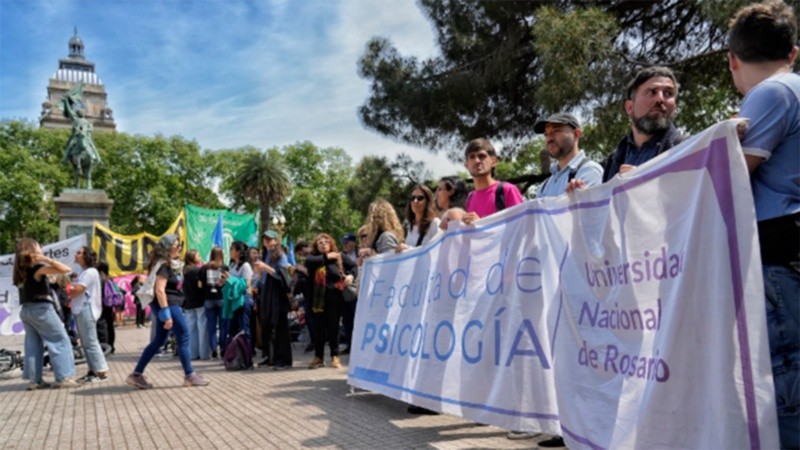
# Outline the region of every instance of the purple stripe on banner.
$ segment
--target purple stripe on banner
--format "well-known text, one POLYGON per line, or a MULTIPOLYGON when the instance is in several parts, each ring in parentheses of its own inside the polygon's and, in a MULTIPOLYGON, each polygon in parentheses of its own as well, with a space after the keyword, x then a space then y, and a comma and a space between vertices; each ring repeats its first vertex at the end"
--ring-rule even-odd
POLYGON ((562 425, 561 428, 564 434, 569 436, 573 439, 586 446, 596 450, 605 450, 605 448, 587 438, 578 435, 574 433, 570 430, 562 425))
POLYGON ((661 175, 669 173, 694 170, 707 169, 712 182, 721 212, 726 227, 730 258, 730 265, 734 295, 734 306, 742 372, 743 386, 751 448, 760 449, 760 438, 753 380, 752 362, 750 358, 748 331, 744 306, 743 282, 741 272, 741 263, 737 236, 735 210, 735 200, 733 196, 727 145, 726 138, 719 138, 712 141, 708 147, 679 160, 623 184, 615 188, 612 195, 623 192, 661 175))
MULTIPOLYGON (((563 289, 559 288, 559 302, 558 311, 556 316, 553 334, 551 342, 551 359, 555 358, 554 354, 555 350, 555 343, 557 335, 560 322, 561 315, 563 307, 563 289)), ((561 278, 561 273, 563 273, 563 268, 566 262, 569 251, 569 247, 567 244, 559 269, 559 278, 561 278)))
POLYGON ((559 416, 555 414, 542 413, 536 412, 526 412, 493 407, 488 405, 472 402, 468 402, 439 396, 408 388, 401 385, 393 384, 388 381, 389 373, 360 367, 357 367, 348 375, 354 378, 380 385, 400 391, 410 393, 416 396, 450 404, 454 404, 473 409, 478 409, 509 416, 539 419, 554 420, 558 420, 559 416))

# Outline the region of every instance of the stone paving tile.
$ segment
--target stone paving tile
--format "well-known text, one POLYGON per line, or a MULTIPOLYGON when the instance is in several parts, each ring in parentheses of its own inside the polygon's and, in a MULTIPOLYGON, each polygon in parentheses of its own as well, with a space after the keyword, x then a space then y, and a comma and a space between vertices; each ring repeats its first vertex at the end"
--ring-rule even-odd
MULTIPOLYGON (((5 449, 265 449, 437 449, 535 448, 535 440, 513 441, 506 439, 506 430, 477 424, 450 415, 414 416, 407 414, 404 403, 370 392, 351 393, 346 381, 348 357, 343 357, 344 368, 337 370, 327 367, 311 371, 306 368, 311 358, 299 345, 294 346, 295 362, 292 370, 279 371, 263 368, 240 372, 225 371, 219 361, 195 361, 194 369, 212 381, 207 387, 183 387, 183 373, 178 358, 154 358, 145 372, 154 389, 141 391, 126 385, 125 380, 147 342, 149 329, 117 328, 117 353, 109 357, 109 381, 66 390, 25 391, 27 382, 18 377, 0 380, 0 448, 5 449)), ((0 347, 22 350, 22 337, 0 336, 0 347)), ((85 374, 87 366, 78 365, 77 376, 85 374)), ((45 380, 52 380, 52 372, 45 371, 45 380)))

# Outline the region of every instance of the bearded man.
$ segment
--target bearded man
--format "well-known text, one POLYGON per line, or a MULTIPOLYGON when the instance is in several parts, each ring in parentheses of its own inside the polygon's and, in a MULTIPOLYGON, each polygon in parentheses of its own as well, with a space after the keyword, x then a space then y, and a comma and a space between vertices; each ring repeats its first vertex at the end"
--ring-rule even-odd
POLYGON ((683 138, 672 122, 677 108, 677 94, 679 85, 673 73, 668 67, 654 66, 640 70, 627 86, 627 99, 624 106, 631 123, 631 131, 618 145, 605 161, 603 183, 620 173, 624 173, 644 163, 681 142, 683 138))

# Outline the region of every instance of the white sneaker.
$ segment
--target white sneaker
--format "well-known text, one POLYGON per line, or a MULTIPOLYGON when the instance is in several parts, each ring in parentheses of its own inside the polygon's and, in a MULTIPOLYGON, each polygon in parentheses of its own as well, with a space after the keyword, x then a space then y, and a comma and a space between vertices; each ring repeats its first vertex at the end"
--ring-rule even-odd
POLYGON ((517 440, 532 439, 540 435, 542 433, 534 432, 513 431, 509 431, 507 435, 507 439, 512 440, 517 440))

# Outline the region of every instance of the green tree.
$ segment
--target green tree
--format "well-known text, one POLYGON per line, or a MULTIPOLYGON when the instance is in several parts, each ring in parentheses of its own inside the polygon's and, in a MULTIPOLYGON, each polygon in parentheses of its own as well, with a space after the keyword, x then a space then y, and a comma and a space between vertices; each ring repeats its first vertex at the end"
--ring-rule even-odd
POLYGON ((295 239, 305 238, 309 239, 321 232, 329 233, 335 237, 351 232, 362 222, 363 216, 353 209, 345 191, 353 175, 352 160, 342 149, 336 148, 320 149, 310 142, 304 141, 284 148, 283 153, 289 175, 295 187, 291 194, 281 206, 281 212, 287 220, 286 234, 295 239))
POLYGON ((281 153, 276 149, 270 149, 266 151, 249 154, 238 168, 235 178, 237 189, 244 197, 258 203, 260 210, 260 234, 269 226, 272 207, 280 203, 289 193, 291 189, 291 183, 285 169, 285 165, 281 153))
POLYGON ((23 237, 31 237, 44 244, 56 241, 58 237, 58 216, 52 199, 71 182, 71 174, 60 165, 61 154, 57 149, 65 144, 69 133, 67 129, 49 133, 42 133, 31 124, 15 121, 4 121, 0 126, 0 164, 3 168, 0 178, 0 254, 14 253, 17 240, 23 237))
POLYGON ((365 217, 370 204, 377 198, 385 198, 397 207, 396 202, 392 200, 394 196, 399 203, 401 199, 403 186, 398 182, 393 175, 391 164, 386 157, 366 156, 355 166, 353 180, 347 188, 347 195, 353 208, 360 212, 365 217))
MULTIPOLYGON (((93 174, 94 188, 106 190, 115 203, 110 218, 110 228, 116 232, 132 234, 144 231, 159 235, 171 224, 184 204, 188 202, 206 207, 217 208, 223 205, 211 187, 209 169, 196 143, 179 137, 152 137, 134 136, 124 133, 95 133, 94 138, 103 162, 93 174)), ((54 199, 71 184, 71 168, 60 163, 70 130, 37 128, 34 124, 15 121, 5 121, 0 124, 0 161, 5 169, 0 177, 0 251, 7 252, 13 250, 16 240, 24 236, 33 237, 44 244, 58 240, 58 219, 54 199)))
POLYGON ((733 9, 727 1, 670 0, 655 2, 607 1, 497 1, 421 0, 421 8, 435 29, 441 55, 424 60, 402 55, 385 36, 371 39, 359 62, 359 74, 371 82, 371 93, 358 113, 366 126, 382 134, 431 149, 451 148, 448 156, 457 162, 462 144, 475 137, 486 137, 503 146, 505 154, 512 155, 532 137, 532 125, 541 117, 560 110, 579 111, 593 131, 585 137, 586 146, 609 152, 626 131, 627 121, 622 108, 625 84, 640 67, 654 64, 671 65, 682 85, 680 99, 681 115, 677 123, 691 133, 728 116, 737 99, 727 72, 725 58, 725 26, 720 9, 727 14, 733 9))

